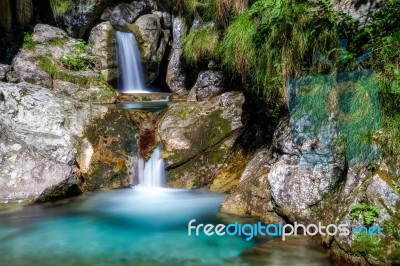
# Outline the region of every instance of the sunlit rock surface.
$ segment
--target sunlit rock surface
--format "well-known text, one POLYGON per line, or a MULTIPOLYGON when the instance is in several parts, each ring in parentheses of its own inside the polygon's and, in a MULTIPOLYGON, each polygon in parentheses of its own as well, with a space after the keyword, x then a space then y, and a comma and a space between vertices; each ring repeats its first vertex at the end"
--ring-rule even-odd
POLYGON ((1 201, 30 200, 47 200, 59 197, 74 195, 82 190, 91 190, 103 187, 124 187, 129 185, 130 179, 128 163, 128 156, 135 156, 134 122, 127 113, 114 111, 106 107, 82 103, 63 96, 57 95, 52 91, 26 83, 12 84, 0 83, 0 110, 2 114, 0 118, 0 159, 1 163, 0 174, 1 201))

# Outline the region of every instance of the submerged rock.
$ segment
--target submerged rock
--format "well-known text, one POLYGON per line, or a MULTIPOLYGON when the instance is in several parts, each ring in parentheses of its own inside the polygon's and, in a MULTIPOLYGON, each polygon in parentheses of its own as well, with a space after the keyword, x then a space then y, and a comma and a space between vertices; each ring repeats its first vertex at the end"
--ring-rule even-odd
POLYGON ((68 196, 74 195, 82 190, 89 190, 101 187, 123 187, 130 183, 129 170, 126 163, 129 159, 127 155, 130 151, 127 142, 135 140, 131 119, 120 120, 127 116, 119 112, 115 113, 107 108, 79 102, 64 96, 57 95, 50 90, 26 83, 13 84, 0 82, 0 110, 2 114, 0 118, 0 186, 1 192, 0 201, 31 200, 43 201, 68 196), (103 174, 113 177, 108 179, 101 175, 89 175, 99 169, 103 174), (109 140, 119 142, 110 146, 106 147, 109 140), (96 186, 86 185, 95 180, 96 186), (120 163, 119 167, 112 163, 116 161, 120 163), (90 129, 96 129, 95 133, 90 129), (117 145, 127 145, 122 147, 117 145))

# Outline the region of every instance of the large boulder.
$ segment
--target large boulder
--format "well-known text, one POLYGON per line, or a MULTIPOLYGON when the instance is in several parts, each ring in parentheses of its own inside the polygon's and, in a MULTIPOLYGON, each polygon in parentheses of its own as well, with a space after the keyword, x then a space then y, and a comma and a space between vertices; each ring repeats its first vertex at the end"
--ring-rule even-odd
POLYGON ((105 187, 115 188, 129 185, 130 180, 127 156, 136 150, 127 144, 135 142, 132 120, 128 118, 126 113, 115 112, 105 107, 82 103, 63 96, 57 95, 52 91, 26 83, 13 84, 7 83, 0 83, 0 108, 2 115, 0 119, 0 175, 1 201, 26 200, 32 200, 43 201, 60 197, 73 195, 82 191, 105 187), (89 174, 98 171, 102 174, 89 174))
POLYGON ((242 94, 238 92, 230 92, 214 98, 209 102, 193 102, 177 103, 169 107, 159 122, 158 127, 158 138, 164 145, 164 154, 168 171, 169 184, 173 187, 203 187, 211 184, 214 177, 228 159, 234 146, 237 135, 234 133, 243 127, 241 120, 242 110, 242 106, 244 102, 244 98, 242 94))
POLYGON ((32 35, 32 47, 22 49, 13 60, 12 67, 12 71, 13 75, 8 75, 14 79, 8 81, 24 81, 39 85, 44 87, 53 89, 62 94, 66 94, 78 100, 105 103, 111 103, 115 101, 116 94, 114 90, 105 80, 99 71, 90 68, 80 71, 73 71, 64 67, 61 61, 61 56, 71 53, 73 49, 78 43, 78 41, 68 36, 68 34, 62 30, 45 24, 37 24, 32 35))

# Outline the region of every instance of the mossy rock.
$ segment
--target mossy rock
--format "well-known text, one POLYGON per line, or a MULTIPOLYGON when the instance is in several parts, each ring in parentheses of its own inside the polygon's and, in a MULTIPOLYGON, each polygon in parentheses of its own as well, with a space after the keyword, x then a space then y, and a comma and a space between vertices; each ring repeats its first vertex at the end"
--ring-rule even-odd
POLYGON ((130 116, 129 112, 124 111, 110 110, 104 117, 96 120, 86 129, 85 136, 92 146, 93 152, 89 169, 84 173, 82 173, 82 177, 79 183, 80 188, 84 191, 89 191, 101 188, 117 188, 129 186, 131 178, 129 166, 129 157, 137 157, 137 151, 135 134, 136 132, 134 123, 130 116))

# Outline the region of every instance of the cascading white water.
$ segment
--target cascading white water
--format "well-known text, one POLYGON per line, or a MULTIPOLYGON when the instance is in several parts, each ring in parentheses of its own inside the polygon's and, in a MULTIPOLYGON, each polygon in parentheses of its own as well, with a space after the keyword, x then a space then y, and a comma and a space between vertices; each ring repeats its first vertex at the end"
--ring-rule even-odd
POLYGON ((143 158, 140 158, 138 165, 139 187, 163 187, 165 184, 165 176, 164 161, 161 155, 161 149, 157 147, 151 155, 149 160, 146 163, 143 158))
POLYGON ((146 92, 144 77, 140 55, 137 44, 135 38, 132 33, 122 32, 117 31, 116 34, 117 39, 118 55, 119 65, 121 76, 119 80, 119 91, 126 93, 141 92, 146 92))

